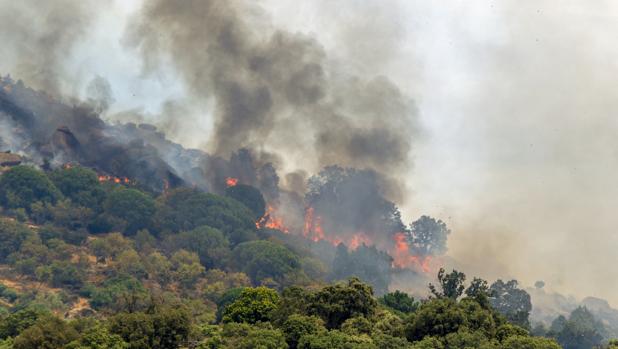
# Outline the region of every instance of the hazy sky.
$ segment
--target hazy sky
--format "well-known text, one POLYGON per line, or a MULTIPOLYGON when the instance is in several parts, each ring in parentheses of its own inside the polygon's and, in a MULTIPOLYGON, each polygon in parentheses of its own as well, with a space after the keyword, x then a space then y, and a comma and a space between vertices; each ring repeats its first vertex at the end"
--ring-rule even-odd
MULTIPOLYGON (((413 168, 406 177, 410 192, 402 208, 406 222, 426 213, 445 220, 454 231, 449 242, 450 254, 467 273, 491 278, 517 278, 527 286, 544 279, 548 288, 579 296, 596 295, 618 304, 618 269, 614 268, 618 246, 617 224, 618 188, 616 181, 618 166, 618 117, 618 90, 614 84, 618 73, 618 47, 615 42, 618 27, 618 3, 613 1, 546 1, 532 0, 494 1, 318 0, 312 1, 262 0, 263 10, 275 26, 310 34, 320 39, 331 59, 365 75, 388 75, 414 100, 419 111, 422 133, 414 136, 413 168)), ((88 81, 98 74, 110 81, 116 101, 110 113, 136 108, 153 115, 161 113, 163 100, 185 98, 185 89, 172 70, 153 76, 143 76, 137 53, 124 49, 124 24, 142 1, 116 0, 99 12, 88 33, 88 39, 80 43, 65 68, 73 77, 63 85, 67 93, 82 94, 88 81)), ((212 121, 204 110, 192 110, 201 116, 176 140, 194 147, 207 137, 212 121)), ((11 72, 9 59, 0 64, 2 72, 11 72)))

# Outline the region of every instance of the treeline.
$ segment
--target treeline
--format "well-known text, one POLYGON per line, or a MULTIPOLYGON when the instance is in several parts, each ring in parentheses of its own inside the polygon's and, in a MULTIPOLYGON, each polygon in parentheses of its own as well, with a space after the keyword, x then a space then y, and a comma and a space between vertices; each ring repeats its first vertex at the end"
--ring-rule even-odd
POLYGON ((158 195, 130 182, 101 181, 94 171, 79 167, 69 167, 47 172, 25 166, 16 166, 0 176, 0 331, 1 348, 355 348, 559 348, 554 340, 539 336, 582 339, 581 327, 573 316, 548 330, 533 328, 531 337, 528 317, 531 306, 529 297, 514 281, 489 283, 475 278, 466 287, 463 273, 439 271, 437 285, 430 285, 431 298, 419 301, 402 292, 388 292, 390 257, 374 247, 361 246, 354 251, 321 243, 308 247, 311 242, 274 230, 258 228, 255 223, 265 212, 264 198, 257 189, 244 185, 230 186, 223 197, 183 187, 158 195), (328 258, 316 258, 310 247, 320 248, 328 258))

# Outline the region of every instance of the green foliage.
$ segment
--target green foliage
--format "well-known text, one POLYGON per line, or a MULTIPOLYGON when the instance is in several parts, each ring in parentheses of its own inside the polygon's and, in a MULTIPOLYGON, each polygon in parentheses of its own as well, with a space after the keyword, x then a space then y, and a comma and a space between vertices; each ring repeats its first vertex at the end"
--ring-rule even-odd
POLYGON ((223 232, 233 246, 244 241, 256 239, 255 231, 256 229, 253 212, 242 204, 233 199, 201 192, 191 189, 178 189, 170 192, 162 198, 162 203, 157 214, 157 224, 161 230, 172 232, 189 231, 195 228, 206 225, 218 229, 223 232))
POLYGON ((501 344, 500 348, 507 349, 561 349, 561 346, 552 339, 535 337, 531 337, 519 335, 515 335, 508 338, 504 340, 501 344))
POLYGON ((492 307, 505 316, 509 321, 525 328, 529 328, 530 326, 528 318, 532 307, 530 296, 525 290, 518 288, 518 283, 515 279, 505 283, 501 280, 497 280, 489 289, 490 298, 489 299, 492 307))
POLYGON ((108 327, 98 324, 87 329, 81 334, 80 338, 72 342, 66 346, 66 349, 129 349, 129 344, 124 341, 121 336, 109 333, 108 327))
POLYGON ((327 332, 316 334, 312 334, 304 336, 300 339, 298 346, 299 349, 378 349, 369 337, 363 336, 351 336, 336 330, 332 330, 327 332))
POLYGON ((179 348, 188 340, 191 327, 191 321, 190 316, 187 310, 180 308, 161 308, 152 313, 121 313, 114 316, 109 320, 109 326, 110 332, 119 335, 123 340, 129 344, 129 349, 172 349, 179 348))
POLYGON ((440 287, 439 291, 433 284, 429 284, 430 291, 435 297, 440 298, 449 298, 455 300, 459 298, 463 294, 464 290, 464 284, 466 277, 464 273, 454 270, 450 273, 446 274, 444 269, 440 268, 438 275, 438 282, 440 287))
POLYGON ((266 208, 266 204, 264 199, 261 193, 257 188, 247 185, 241 184, 237 184, 237 185, 226 188, 225 193, 226 196, 238 201, 247 207, 252 211, 254 215, 254 219, 257 220, 264 216, 266 208))
POLYGON ((29 212, 32 204, 38 201, 46 203, 55 203, 61 196, 60 192, 43 172, 34 168, 27 166, 16 166, 5 172, 0 178, 0 205, 6 208, 13 209, 24 208, 29 212))
POLYGON ((412 247, 412 251, 416 254, 424 256, 435 255, 442 255, 447 251, 446 244, 448 236, 451 233, 444 222, 440 220, 436 220, 428 216, 422 216, 410 225, 410 243, 412 247))
POLYGON ((419 304, 414 298, 403 292, 397 290, 394 292, 388 293, 384 295, 378 299, 379 303, 389 308, 402 313, 406 314, 414 312, 418 308, 419 304))
POLYGON ((552 325, 551 331, 560 345, 566 349, 591 349, 601 345, 603 338, 602 334, 605 332, 604 326, 598 321, 594 317, 586 307, 579 307, 572 311, 567 321, 564 317, 556 319, 552 325))
POLYGON ((19 250, 23 242, 29 237, 33 236, 32 231, 25 226, 21 224, 4 218, 0 218, 0 261, 4 262, 9 255, 14 252, 19 250))
POLYGON ((172 235, 168 237, 167 245, 170 250, 184 249, 198 254, 201 264, 208 268, 220 268, 226 266, 231 253, 229 246, 229 242, 222 232, 217 229, 207 226, 201 226, 190 231, 172 235))
POLYGON ((56 187, 61 191, 63 195, 76 205, 89 208, 97 212, 101 210, 101 205, 105 198, 106 194, 98 179, 97 173, 89 169, 77 166, 74 166, 66 168, 58 169, 48 175, 56 187))
POLYGON ((255 288, 247 288, 243 289, 237 299, 233 302, 225 307, 223 314, 223 322, 237 322, 254 324, 258 322, 265 322, 270 320, 271 314, 276 308, 279 301, 279 296, 276 291, 265 287, 257 287, 255 288))
POLYGON ((293 314, 286 319, 281 328, 285 335, 286 341, 292 349, 296 348, 300 339, 306 335, 318 335, 326 331, 323 321, 319 317, 313 316, 308 316, 297 314, 293 314))
POLYGON ((78 337, 77 331, 62 320, 56 317, 49 316, 40 319, 32 326, 21 332, 15 339, 13 345, 14 349, 60 349, 78 337))
POLYGON ((242 243, 235 248, 233 252, 237 265, 250 277, 253 282, 258 284, 267 278, 271 278, 280 284, 285 281, 285 277, 300 270, 300 262, 298 256, 282 245, 263 240, 261 241, 254 241, 242 243))
POLYGON ((28 307, 11 314, 7 316, 0 321, 0 338, 4 339, 8 337, 14 337, 20 334, 21 332, 37 323, 38 319, 49 315, 48 312, 38 308, 28 307))
POLYGON ((84 295, 88 297, 90 301, 90 305, 95 309, 110 308, 121 311, 132 311, 136 310, 147 296, 146 291, 142 283, 134 278, 125 276, 121 276, 106 280, 100 288, 92 285, 87 286, 83 291, 84 295))
POLYGON ((206 342, 206 348, 241 349, 252 349, 256 348, 263 349, 284 349, 288 348, 284 335, 280 330, 273 329, 269 324, 252 325, 243 323, 226 323, 223 327, 220 337, 216 337, 206 342))
POLYGON ((327 286, 312 295, 308 307, 308 313, 312 315, 316 315, 322 318, 329 329, 339 328, 346 320, 352 317, 359 316, 369 317, 375 314, 377 303, 373 296, 373 292, 370 286, 366 285, 356 278, 351 278, 346 284, 340 283, 335 285, 327 286))
POLYGON ((333 279, 338 280, 345 279, 354 276, 359 278, 369 283, 377 294, 383 294, 387 292, 391 279, 391 268, 393 259, 386 253, 377 249, 375 246, 368 247, 364 245, 360 246, 356 250, 349 251, 344 244, 340 244, 337 248, 337 252, 333 264, 333 279))
POLYGON ((138 230, 148 228, 151 224, 151 218, 156 211, 155 202, 150 196, 135 189, 119 189, 110 193, 104 204, 105 212, 111 216, 122 220, 124 224, 124 232, 128 235, 134 235, 138 230))

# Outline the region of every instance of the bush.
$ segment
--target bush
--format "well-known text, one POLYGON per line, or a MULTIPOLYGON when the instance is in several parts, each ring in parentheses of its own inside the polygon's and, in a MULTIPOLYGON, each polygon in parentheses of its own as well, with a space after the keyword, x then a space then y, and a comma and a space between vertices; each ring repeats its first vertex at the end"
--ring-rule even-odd
POLYGON ((27 166, 16 166, 5 172, 0 178, 0 204, 6 208, 13 209, 23 208, 30 212, 31 205, 38 201, 45 203, 55 203, 61 196, 60 192, 43 172, 34 168, 27 166))

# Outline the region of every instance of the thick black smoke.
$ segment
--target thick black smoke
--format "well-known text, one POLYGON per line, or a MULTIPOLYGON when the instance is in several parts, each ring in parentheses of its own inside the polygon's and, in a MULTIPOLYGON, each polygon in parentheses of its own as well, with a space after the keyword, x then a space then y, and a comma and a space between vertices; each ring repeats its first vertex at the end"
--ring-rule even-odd
MULTIPOLYGON (((185 81, 196 100, 214 103, 215 128, 209 145, 215 155, 227 157, 240 147, 276 153, 288 158, 302 156, 297 166, 314 170, 333 164, 371 169, 385 178, 397 179, 408 167, 412 140, 416 137, 414 104, 390 81, 383 77, 361 77, 345 73, 345 69, 331 64, 323 47, 313 37, 271 29, 255 3, 247 1, 188 0, 182 3, 166 0, 147 1, 130 30, 130 44, 141 51, 147 71, 155 71, 170 62, 185 81)), ((399 195, 398 191, 386 187, 389 197, 399 195)))

